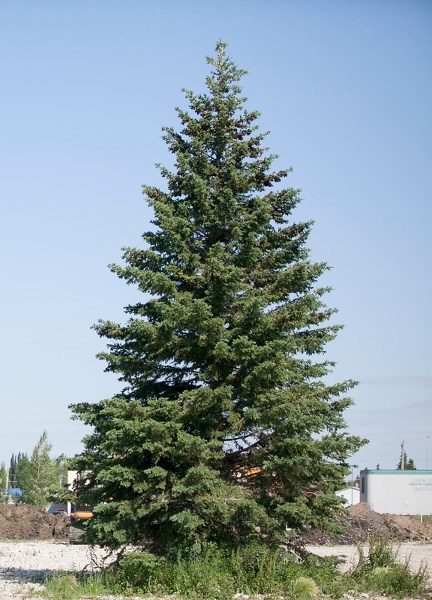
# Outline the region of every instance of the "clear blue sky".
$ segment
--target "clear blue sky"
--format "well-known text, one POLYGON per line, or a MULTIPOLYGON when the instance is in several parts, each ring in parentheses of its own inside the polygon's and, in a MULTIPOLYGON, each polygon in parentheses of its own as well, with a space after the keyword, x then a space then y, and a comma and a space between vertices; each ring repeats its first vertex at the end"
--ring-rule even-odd
MULTIPOLYGON (((428 436, 432 436, 431 295, 432 2, 426 1, 227 0, 223 1, 76 0, 72 2, 7 0, 0 4, 1 117, 0 146, 1 373, 1 415, 0 460, 8 462, 12 453, 29 452, 46 429, 54 454, 79 452, 85 430, 80 423, 70 421, 69 403, 95 401, 114 395, 121 387, 94 356, 106 346, 89 327, 99 318, 122 320, 122 309, 137 293, 111 274, 105 265, 120 260, 122 246, 138 244, 152 217, 141 196, 141 185, 161 182, 153 163, 170 163, 171 158, 161 138, 162 125, 178 125, 174 106, 185 105, 181 87, 202 91, 207 68, 204 57, 212 53, 217 39, 228 40, 231 57, 250 73, 243 82, 249 108, 261 110, 261 129, 270 131, 267 144, 279 157, 276 167, 293 166, 290 184, 302 188, 303 201, 294 218, 316 220, 310 243, 313 257, 333 265, 326 281, 335 288, 326 301, 339 309, 338 320, 346 328, 328 348, 328 356, 337 361, 334 379, 352 378, 361 382, 352 394, 357 405, 346 413, 350 429, 372 441, 350 461, 361 466, 391 468, 397 464, 402 439, 418 467, 425 468, 428 436)), ((432 441, 427 466, 432 467, 432 441)))

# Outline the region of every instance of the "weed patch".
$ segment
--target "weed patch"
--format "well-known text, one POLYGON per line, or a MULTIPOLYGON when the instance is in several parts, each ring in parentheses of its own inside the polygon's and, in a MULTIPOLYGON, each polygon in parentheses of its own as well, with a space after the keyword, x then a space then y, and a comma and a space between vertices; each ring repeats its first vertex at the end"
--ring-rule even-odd
POLYGON ((422 565, 417 572, 411 572, 409 560, 402 564, 397 562, 398 549, 394 549, 388 540, 377 538, 371 538, 368 557, 366 557, 362 548, 358 546, 359 562, 357 567, 351 574, 351 578, 359 591, 378 593, 400 598, 408 596, 421 596, 427 592, 428 580, 426 565, 422 565))
POLYGON ((292 600, 313 600, 320 597, 341 598, 345 592, 370 592, 401 598, 405 596, 422 597, 427 591, 427 581, 426 566, 419 569, 417 573, 411 573, 409 563, 399 564, 396 559, 397 552, 393 550, 390 543, 381 539, 373 539, 367 557, 359 546, 359 562, 357 568, 343 575, 337 568, 338 561, 333 558, 320 559, 311 555, 301 562, 282 549, 274 549, 258 544, 252 544, 235 550, 210 544, 203 551, 189 551, 169 557, 161 557, 145 552, 133 552, 124 556, 116 563, 97 573, 72 576, 65 574, 50 578, 46 583, 46 597, 55 600, 73 600, 83 597, 92 598, 104 595, 151 595, 157 597, 172 595, 189 600, 230 600, 237 595, 281 597, 292 600))

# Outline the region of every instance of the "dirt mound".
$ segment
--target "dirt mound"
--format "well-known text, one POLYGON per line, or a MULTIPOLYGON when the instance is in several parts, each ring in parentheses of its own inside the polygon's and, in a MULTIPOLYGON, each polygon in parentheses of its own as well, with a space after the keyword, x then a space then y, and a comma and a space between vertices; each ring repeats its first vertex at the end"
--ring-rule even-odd
POLYGON ((337 523, 342 525, 344 529, 343 533, 331 535, 316 529, 309 531, 300 538, 307 544, 344 544, 351 545, 360 542, 368 542, 371 536, 402 542, 406 540, 428 542, 432 542, 432 522, 421 523, 418 519, 408 516, 393 515, 376 513, 365 503, 360 503, 349 508, 347 514, 337 518, 337 523))
POLYGON ((0 539, 7 540, 41 540, 62 539, 67 538, 69 522, 69 519, 65 516, 55 516, 31 506, 23 504, 16 505, 0 505, 0 539))
MULTIPOLYGON (((413 517, 374 513, 366 503, 361 503, 348 508, 347 514, 338 518, 337 522, 345 528, 344 532, 337 535, 330 535, 320 530, 310 530, 300 538, 306 544, 318 545, 323 544, 345 544, 349 545, 369 541, 371 535, 397 541, 415 541, 432 542, 432 521, 422 523, 413 517)), ((31 506, 23 504, 16 505, 0 505, 0 539, 7 540, 47 540, 56 539, 61 540, 68 539, 70 525, 68 517, 64 515, 55 516, 31 506)))

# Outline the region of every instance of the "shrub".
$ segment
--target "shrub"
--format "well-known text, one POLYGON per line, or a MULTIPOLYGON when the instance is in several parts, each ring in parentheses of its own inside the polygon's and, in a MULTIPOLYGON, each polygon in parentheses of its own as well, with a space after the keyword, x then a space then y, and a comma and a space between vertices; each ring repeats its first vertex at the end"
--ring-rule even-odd
POLYGON ((422 565, 415 573, 411 572, 408 559, 404 564, 397 563, 398 548, 394 549, 390 541, 383 538, 371 538, 368 557, 366 557, 362 548, 358 546, 359 556, 359 561, 358 565, 351 575, 352 579, 361 591, 370 591, 400 597, 425 594, 427 590, 428 577, 426 571, 426 565, 422 565))
POLYGON ((397 564, 387 567, 378 567, 371 571, 364 579, 361 585, 361 589, 401 598, 408 596, 415 596, 424 594, 427 590, 426 588, 427 580, 426 569, 424 565, 415 573, 411 573, 408 564, 397 564))
POLYGON ((159 558, 145 553, 133 553, 122 558, 117 565, 109 568, 111 590, 125 590, 155 594, 176 594, 182 597, 224 600, 233 598, 237 593, 252 595, 280 594, 294 596, 300 600, 314 598, 320 593, 320 588, 326 593, 341 596, 341 577, 332 564, 324 562, 314 562, 308 565, 300 563, 282 550, 253 543, 236 549, 209 544, 204 548, 178 552, 176 556, 159 558))
POLYGON ((118 571, 117 575, 122 581, 125 587, 137 590, 147 590, 155 576, 158 572, 162 565, 162 559, 148 552, 140 552, 138 551, 129 553, 120 559, 117 567, 118 571))
POLYGON ((308 577, 300 577, 294 582, 292 590, 294 597, 300 600, 307 600, 316 598, 320 593, 319 588, 314 580, 308 577))

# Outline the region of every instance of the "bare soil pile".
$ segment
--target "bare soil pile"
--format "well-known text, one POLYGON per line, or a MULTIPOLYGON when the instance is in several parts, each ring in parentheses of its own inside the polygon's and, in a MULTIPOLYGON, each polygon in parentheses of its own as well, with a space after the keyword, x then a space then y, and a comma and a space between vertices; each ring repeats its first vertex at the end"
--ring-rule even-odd
POLYGON ((360 542, 368 542, 371 536, 397 541, 411 541, 432 542, 432 522, 421 522, 416 517, 375 513, 366 503, 360 503, 348 508, 347 514, 338 518, 338 522, 345 526, 345 531, 337 535, 330 535, 320 530, 311 530, 300 538, 307 544, 319 545, 324 544, 336 544, 351 545, 360 542))
POLYGON ((0 505, 0 539, 7 540, 42 540, 63 539, 67 538, 69 526, 69 519, 65 516, 55 516, 31 506, 23 504, 16 505, 0 505))
MULTIPOLYGON (((339 522, 346 527, 342 534, 332 536, 319 530, 311 530, 301 537, 301 541, 309 545, 332 544, 342 544, 351 545, 360 542, 368 542, 371 535, 397 541, 413 541, 432 542, 432 522, 422 522, 412 517, 374 513, 366 503, 361 503, 349 508, 347 514, 338 518, 339 522)), ((0 505, 0 539, 7 540, 49 540, 56 539, 61 540, 68 539, 70 524, 68 517, 63 515, 54 516, 29 505, 19 504, 17 505, 0 505)))

